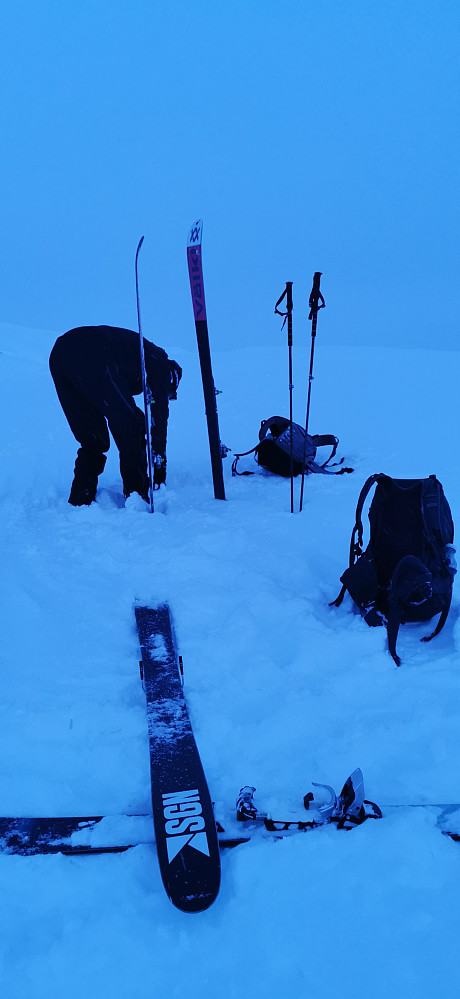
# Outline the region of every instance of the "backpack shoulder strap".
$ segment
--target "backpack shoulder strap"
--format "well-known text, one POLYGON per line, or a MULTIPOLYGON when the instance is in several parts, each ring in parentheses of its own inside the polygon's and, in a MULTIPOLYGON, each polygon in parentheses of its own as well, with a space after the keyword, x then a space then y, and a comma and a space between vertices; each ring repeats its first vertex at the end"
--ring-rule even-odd
MULTIPOLYGON (((390 602, 387 625, 388 646, 390 654, 398 667, 402 661, 396 651, 396 642, 399 628, 401 621, 401 608, 397 602, 390 602)), ((441 613, 435 629, 430 635, 421 638, 422 643, 430 641, 440 633, 447 619, 449 613, 451 601, 451 593, 450 593, 446 604, 441 613)))
POLYGON ((315 447, 328 446, 332 447, 332 451, 326 460, 322 463, 321 467, 325 468, 336 454, 339 441, 338 438, 333 435, 327 434, 322 435, 312 435, 312 440, 315 447))
MULTIPOLYGON (((367 479, 362 488, 358 500, 355 518, 355 524, 352 531, 350 543, 349 558, 349 569, 353 566, 356 559, 360 557, 363 553, 363 535, 362 514, 364 503, 369 492, 373 485, 385 477, 383 473, 375 473, 367 479)), ((329 604, 331 606, 340 606, 347 588, 344 584, 337 598, 329 604)))
MULTIPOLYGON (((333 471, 327 467, 334 457, 338 448, 339 439, 333 435, 329 434, 313 435, 310 438, 315 448, 323 446, 332 446, 332 451, 322 464, 312 461, 308 462, 308 470, 315 472, 321 472, 329 474, 335 474, 337 475, 354 472, 353 468, 343 466, 339 471, 333 471)), ((333 464, 343 465, 343 457, 339 462, 333 464)))
POLYGON ((425 533, 428 541, 435 548, 442 548, 453 541, 453 523, 449 505, 444 495, 441 483, 437 479, 435 475, 431 475, 422 481, 421 494, 421 509, 425 533))
POLYGON ((237 467, 240 457, 249 455, 255 452, 259 446, 258 444, 247 452, 235 453, 234 460, 232 464, 232 475, 251 475, 255 473, 248 471, 238 472, 237 467))
POLYGON ((446 604, 441 613, 438 622, 434 631, 428 636, 422 638, 421 641, 426 642, 430 641, 439 634, 442 629, 443 628, 448 616, 450 608, 452 596, 452 591, 448 595, 446 604))
POLYGON ((355 523, 352 533, 350 545, 350 556, 349 567, 353 565, 356 558, 362 554, 363 544, 363 534, 362 513, 365 501, 370 490, 374 484, 387 477, 382 473, 375 473, 367 479, 363 486, 357 503, 355 523))
POLYGON ((396 665, 399 666, 402 661, 396 651, 396 643, 402 614, 399 602, 395 601, 391 601, 389 607, 387 622, 387 629, 388 649, 396 665))

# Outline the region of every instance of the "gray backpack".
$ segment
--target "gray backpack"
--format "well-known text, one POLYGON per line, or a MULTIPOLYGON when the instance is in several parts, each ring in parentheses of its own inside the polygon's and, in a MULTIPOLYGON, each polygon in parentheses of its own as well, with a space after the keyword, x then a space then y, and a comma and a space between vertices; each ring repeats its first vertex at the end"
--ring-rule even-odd
MULTIPOLYGON (((239 458, 253 453, 257 463, 271 473, 286 477, 290 477, 291 444, 290 421, 286 417, 274 416, 261 423, 258 444, 247 452, 236 454, 232 467, 232 474, 237 475, 254 474, 248 471, 238 472, 237 467, 239 458)), ((300 425, 292 423, 292 443, 293 475, 298 476, 302 471, 329 474, 340 474, 353 471, 353 469, 344 467, 334 473, 331 468, 327 467, 334 457, 339 443, 338 438, 332 435, 308 435, 300 425), (333 448, 325 461, 321 464, 316 461, 317 448, 327 446, 333 448)))

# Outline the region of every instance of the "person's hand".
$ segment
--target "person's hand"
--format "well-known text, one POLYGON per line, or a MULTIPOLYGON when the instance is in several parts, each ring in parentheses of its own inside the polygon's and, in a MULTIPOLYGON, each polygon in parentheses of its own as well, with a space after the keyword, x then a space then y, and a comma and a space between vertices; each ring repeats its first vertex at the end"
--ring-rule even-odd
POLYGON ((161 455, 154 455, 154 485, 155 489, 159 489, 161 485, 165 483, 166 479, 166 457, 161 455))

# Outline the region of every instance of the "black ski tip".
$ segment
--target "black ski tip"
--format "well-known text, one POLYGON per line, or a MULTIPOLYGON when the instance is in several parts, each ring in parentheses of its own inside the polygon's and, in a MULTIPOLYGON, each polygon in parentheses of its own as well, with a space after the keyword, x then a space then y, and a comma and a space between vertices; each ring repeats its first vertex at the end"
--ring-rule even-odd
POLYGON ((188 913, 203 911, 212 905, 219 892, 221 876, 219 846, 216 830, 213 836, 209 822, 207 827, 203 834, 206 853, 202 851, 204 844, 199 842, 199 835, 190 838, 190 842, 185 844, 175 857, 169 860, 169 851, 165 855, 158 839, 157 844, 162 879, 167 895, 176 908, 188 913))
POLYGON ((184 896, 183 898, 171 897, 170 895, 170 900, 175 907, 176 908, 185 913, 196 913, 206 911, 215 902, 218 892, 219 886, 217 886, 216 890, 212 892, 199 895, 195 895, 190 897, 184 896))

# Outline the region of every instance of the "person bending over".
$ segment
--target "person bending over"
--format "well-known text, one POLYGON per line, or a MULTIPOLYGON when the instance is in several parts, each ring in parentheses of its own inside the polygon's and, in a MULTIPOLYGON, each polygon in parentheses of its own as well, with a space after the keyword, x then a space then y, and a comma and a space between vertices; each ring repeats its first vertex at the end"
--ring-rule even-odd
MULTIPOLYGON (((120 453, 120 468, 125 498, 135 492, 148 502, 148 480, 144 412, 137 407, 133 397, 143 391, 140 355, 139 334, 131 330, 107 326, 75 328, 58 337, 50 355, 49 364, 59 400, 72 432, 79 443, 69 501, 73 506, 88 505, 95 499, 98 479, 104 468, 110 443, 109 430, 120 453)), ((147 382, 152 396, 152 449, 157 459, 154 464, 154 481, 157 488, 166 480, 166 441, 170 399, 175 399, 182 370, 174 360, 170 360, 164 350, 144 338, 144 350, 147 382)))

